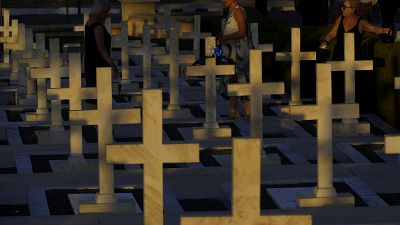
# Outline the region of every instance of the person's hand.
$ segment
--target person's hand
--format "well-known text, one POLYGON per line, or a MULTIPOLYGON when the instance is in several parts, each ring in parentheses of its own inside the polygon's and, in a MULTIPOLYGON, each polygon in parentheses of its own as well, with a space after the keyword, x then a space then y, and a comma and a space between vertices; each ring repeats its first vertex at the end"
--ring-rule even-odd
POLYGON ((327 41, 323 41, 319 47, 319 49, 323 50, 327 49, 328 43, 327 41))

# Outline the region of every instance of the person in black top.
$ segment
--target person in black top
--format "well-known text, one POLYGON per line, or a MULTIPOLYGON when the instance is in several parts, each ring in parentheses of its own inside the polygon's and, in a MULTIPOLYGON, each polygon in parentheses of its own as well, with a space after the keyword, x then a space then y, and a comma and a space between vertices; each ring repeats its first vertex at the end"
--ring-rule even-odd
POLYGON ((111 57, 111 36, 104 25, 106 19, 109 15, 111 5, 108 0, 95 0, 92 9, 91 14, 85 25, 84 50, 84 67, 86 82, 87 87, 96 87, 96 67, 111 67, 113 74, 113 78, 117 78, 119 74, 118 69, 111 57))
MULTIPOLYGON (((362 19, 359 13, 360 0, 346 0, 342 3, 341 10, 342 12, 336 20, 329 33, 325 36, 324 41, 320 44, 320 49, 327 49, 327 46, 332 40, 337 39, 336 43, 333 49, 332 56, 332 60, 337 61, 344 60, 344 33, 354 33, 355 55, 355 59, 358 60, 362 59, 361 50, 361 43, 362 37, 365 32, 371 32, 377 34, 377 35, 390 32, 388 28, 382 28, 375 26, 368 21, 364 19, 362 19)), ((339 103, 344 102, 344 73, 340 72, 333 72, 332 81, 332 103, 339 103), (343 75, 339 76, 338 73, 343 75)))

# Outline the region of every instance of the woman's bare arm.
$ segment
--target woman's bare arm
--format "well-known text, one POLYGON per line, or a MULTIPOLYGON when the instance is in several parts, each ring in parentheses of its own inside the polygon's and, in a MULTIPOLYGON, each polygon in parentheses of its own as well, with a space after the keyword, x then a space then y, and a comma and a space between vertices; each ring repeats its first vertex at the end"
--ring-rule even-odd
POLYGON ((337 32, 341 19, 342 16, 339 16, 335 21, 335 22, 331 29, 325 37, 324 36, 324 41, 321 43, 320 48, 325 49, 329 43, 337 37, 337 32))
POLYGON ((360 32, 363 33, 364 31, 374 33, 378 35, 380 34, 389 33, 390 31, 390 29, 388 28, 382 28, 375 26, 366 20, 362 19, 361 21, 360 19, 360 32))

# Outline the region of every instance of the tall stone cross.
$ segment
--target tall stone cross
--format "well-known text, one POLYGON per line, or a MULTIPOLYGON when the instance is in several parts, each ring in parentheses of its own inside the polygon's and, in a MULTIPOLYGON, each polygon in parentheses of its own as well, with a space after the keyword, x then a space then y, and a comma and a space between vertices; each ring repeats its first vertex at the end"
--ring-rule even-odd
POLYGON ((251 112, 250 119, 251 133, 251 137, 256 138, 263 138, 263 95, 280 94, 284 94, 285 91, 283 82, 272 82, 262 83, 262 50, 250 50, 250 84, 228 84, 228 96, 250 96, 250 102, 251 112))
MULTIPOLYGON (((106 144, 113 144, 112 125, 115 124, 133 124, 141 122, 140 113, 140 109, 112 109, 112 89, 111 68, 97 68, 96 73, 97 78, 96 82, 97 92, 97 110, 82 110, 70 111, 70 125, 96 125, 98 126, 99 172, 99 193, 97 194, 96 203, 100 204, 105 203, 118 203, 114 191, 114 182, 113 165, 106 163, 106 144)), ((81 203, 81 208, 84 207, 81 203)))
POLYGON ((254 46, 254 49, 257 49, 262 51, 263 52, 273 52, 273 44, 259 44, 259 34, 258 23, 251 23, 250 26, 252 42, 254 46))
MULTIPOLYGON (((35 91, 35 83, 34 79, 31 78, 31 68, 40 67, 44 67, 49 66, 49 59, 47 54, 48 54, 45 48, 45 34, 43 33, 37 33, 38 34, 35 34, 36 43, 35 41, 36 48, 30 52, 29 51, 25 54, 23 54, 20 60, 21 65, 27 65, 26 70, 26 85, 27 99, 34 99, 35 91)), ((33 48, 33 39, 32 41, 32 50, 33 48)), ((42 95, 43 93, 43 89, 39 89, 42 91, 42 95)), ((42 107, 44 102, 41 102, 42 107)), ((47 108, 46 110, 46 115, 47 113, 47 108)), ((42 83, 44 82, 39 81, 42 83)), ((45 95, 44 98, 46 98, 45 95)))
POLYGON ((12 19, 11 22, 11 27, 10 24, 10 11, 7 9, 2 9, 3 23, 1 27, 0 25, 0 32, 4 33, 3 34, 0 38, 0 43, 16 43, 18 40, 18 34, 19 36, 18 27, 18 20, 16 19, 12 19), (11 32, 11 36, 10 34, 11 32))
POLYGON ((200 43, 201 39, 204 39, 211 36, 213 34, 209 33, 201 33, 201 16, 199 15, 195 15, 194 18, 193 28, 193 32, 183 32, 182 35, 182 39, 193 39, 193 49, 195 56, 195 60, 199 60, 200 58, 200 43))
MULTIPOLYGON (((10 57, 9 50, 11 50, 11 60, 12 58, 11 65, 12 72, 9 81, 10 79, 10 84, 14 84, 18 83, 19 79, 19 73, 20 61, 19 63, 20 54, 17 52, 21 52, 26 49, 26 33, 25 24, 19 22, 18 27, 19 33, 18 37, 18 41, 16 43, 12 43, 8 44, 9 43, 4 43, 4 49, 7 53, 8 54, 4 57, 10 57)), ((7 62, 11 61, 8 59, 6 59, 7 62)))
MULTIPOLYGON (((192 64, 195 60, 194 55, 179 55, 179 35, 178 37, 179 30, 179 26, 171 27, 169 32, 170 48, 168 55, 159 55, 154 58, 158 59, 160 64, 169 64, 170 91, 170 102, 168 106, 168 112, 170 112, 169 118, 174 117, 178 117, 183 118, 178 114, 182 111, 179 104, 179 65, 184 64, 192 64)), ((166 117, 168 113, 164 113, 166 117)))
MULTIPOLYGON (((345 71, 345 103, 355 103, 355 71, 366 70, 373 70, 373 60, 355 60, 355 54, 354 33, 344 33, 344 61, 328 61, 327 63, 331 64, 332 68, 332 71, 345 71)), ((357 119, 347 119, 343 120, 343 124, 358 124, 357 119)))
POLYGON ((289 106, 290 115, 290 119, 295 120, 317 120, 317 186, 315 189, 314 196, 311 198, 299 199, 299 206, 301 207, 318 206, 340 204, 354 204, 354 196, 338 196, 334 187, 333 186, 333 163, 332 140, 332 119, 353 118, 359 117, 359 108, 358 104, 332 104, 332 97, 331 64, 316 64, 317 94, 316 96, 317 100, 316 105, 305 105, 289 106))
MULTIPOLYGON (((97 98, 96 92, 97 92, 95 87, 89 87, 81 88, 81 58, 79 53, 69 53, 69 88, 51 88, 47 90, 47 98, 51 100, 69 100, 70 110, 81 110, 81 101, 84 99, 93 99, 97 98)), ((84 162, 82 143, 82 125, 70 125, 70 148, 71 154, 68 159, 70 163, 80 162, 84 162)))
MULTIPOLYGON (((385 144, 384 150, 386 154, 399 154, 399 162, 400 160, 400 135, 396 134, 387 134, 384 136, 384 140, 385 144)), ((395 77, 394 84, 394 89, 399 90, 400 88, 400 77, 395 77)))
POLYGON ((163 163, 180 163, 191 162, 189 163, 199 162, 199 144, 162 144, 162 94, 161 90, 151 89, 144 89, 143 94, 143 144, 129 144, 107 145, 106 156, 108 163, 117 164, 143 164, 143 184, 144 198, 143 202, 144 208, 144 225, 160 225, 164 224, 163 209, 163 163))
POLYGON ((261 167, 261 150, 259 147, 261 143, 260 139, 254 138, 245 139, 235 138, 233 140, 233 148, 232 152, 233 156, 232 181, 232 215, 224 216, 194 217, 182 216, 180 225, 262 225, 260 224, 269 225, 312 225, 312 217, 308 215, 260 215, 261 210, 260 207, 261 167))
MULTIPOLYGON (((68 67, 62 66, 59 49, 59 39, 52 38, 49 42, 49 46, 50 54, 49 56, 50 60, 50 66, 47 68, 31 68, 31 78, 37 79, 38 103, 38 110, 44 111, 45 109, 47 112, 47 106, 46 79, 50 79, 50 88, 61 88, 61 77, 68 77, 68 67)), ((61 110, 62 111, 61 100, 51 100, 51 130, 63 130, 61 110)))
MULTIPOLYGON (((7 9, 2 9, 3 21, 2 27, 1 25, 0 27, 0 31, 4 35, 0 36, 0 43, 5 43, 10 44, 19 42, 18 41, 19 33, 19 29, 18 20, 12 18, 11 25, 10 27, 10 11, 7 9)), ((3 53, 3 66, 4 66, 8 67, 10 63, 9 55, 9 51, 4 44, 3 48, 4 52, 3 53)))
POLYGON ((300 43, 301 36, 300 33, 300 28, 292 28, 291 33, 291 52, 276 52, 276 61, 291 61, 291 100, 290 105, 296 105, 301 104, 300 87, 300 64, 301 60, 316 60, 316 52, 301 52, 300 43))
MULTIPOLYGON (((205 129, 194 129, 193 132, 194 138, 199 139, 204 139, 215 136, 219 132, 218 129, 223 133, 223 136, 230 136, 230 130, 223 131, 224 129, 220 128, 216 120, 216 75, 235 75, 235 65, 216 65, 216 57, 206 58, 205 65, 191 66, 187 66, 187 76, 205 76, 206 88, 205 92, 206 96, 206 120, 202 127, 205 129)), ((215 37, 206 37, 205 47, 206 55, 208 55, 210 49, 214 49, 216 45, 216 41, 215 37)))
POLYGON ((129 55, 142 55, 143 57, 143 88, 151 88, 151 63, 152 55, 156 55, 165 54, 165 48, 163 47, 152 47, 151 44, 151 33, 149 25, 143 25, 143 34, 142 47, 140 48, 129 48, 129 55))

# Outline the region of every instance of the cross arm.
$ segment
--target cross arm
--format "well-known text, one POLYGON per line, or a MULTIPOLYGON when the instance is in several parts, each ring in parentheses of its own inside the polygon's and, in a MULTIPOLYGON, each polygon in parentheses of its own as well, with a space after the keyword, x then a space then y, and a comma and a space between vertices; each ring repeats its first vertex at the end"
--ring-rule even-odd
POLYGON ((69 114, 70 124, 71 125, 97 125, 98 120, 97 118, 99 113, 98 110, 92 110, 78 111, 70 110, 69 114))
MULTIPOLYGON (((295 120, 317 120, 319 117, 319 106, 315 105, 297 105, 295 106, 289 106, 289 109, 290 119, 295 120)), ((359 105, 357 104, 336 104, 331 106, 331 115, 332 119, 354 118, 358 118, 359 116, 359 105)))
POLYGON ((400 154, 400 135, 398 134, 388 134, 384 136, 384 141, 385 145, 384 150, 386 154, 400 154))
POLYGON ((113 111, 112 124, 136 124, 141 123, 140 109, 134 108, 136 109, 120 109, 113 111))
POLYGON ((334 71, 344 71, 345 69, 345 65, 344 61, 327 61, 327 63, 331 65, 331 70, 334 71))
POLYGON ((285 94, 284 82, 265 82, 267 83, 263 83, 262 88, 262 94, 264 95, 281 94, 285 94))
POLYGON ((199 144, 177 144, 163 145, 156 147, 149 144, 120 144, 118 145, 106 145, 106 159, 108 163, 117 164, 143 164, 147 162, 151 163, 152 162, 162 161, 164 163, 172 163, 195 162, 199 162, 199 144))
POLYGON ((49 76, 50 68, 31 68, 31 78, 35 78, 38 79, 42 78, 44 79, 49 78, 49 76))
POLYGON ((71 91, 67 88, 49 88, 51 89, 47 89, 47 99, 50 100, 66 100, 70 99, 71 95, 71 91))
POLYGON ((371 60, 360 60, 355 63, 355 70, 373 70, 373 61, 371 60))
POLYGON ((312 215, 275 215, 259 216, 259 212, 257 212, 257 215, 244 215, 236 217, 227 216, 203 217, 181 217, 181 225, 200 225, 204 224, 211 225, 224 225, 241 224, 254 225, 258 224, 269 225, 285 225, 289 224, 304 225, 312 225, 312 215))
POLYGON ((249 96, 250 94, 251 89, 249 84, 228 84, 227 87, 228 96, 249 96))

